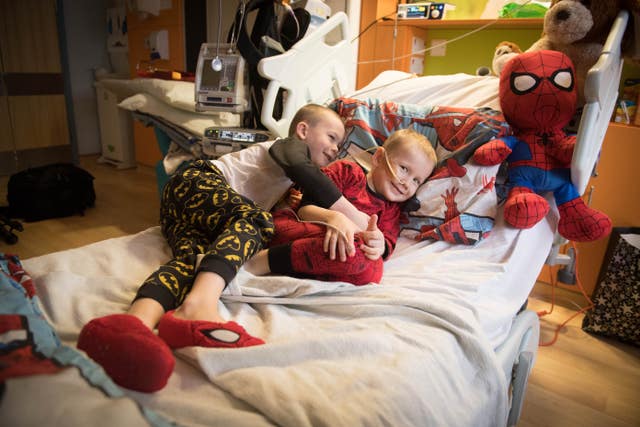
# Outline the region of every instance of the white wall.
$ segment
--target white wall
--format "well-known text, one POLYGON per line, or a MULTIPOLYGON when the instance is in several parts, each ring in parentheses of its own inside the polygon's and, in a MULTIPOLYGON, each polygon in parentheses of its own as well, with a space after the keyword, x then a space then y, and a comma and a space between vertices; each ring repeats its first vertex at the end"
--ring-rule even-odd
POLYGON ((94 81, 93 70, 100 67, 109 68, 108 58, 106 48, 106 11, 107 5, 106 0, 63 0, 63 7, 69 70, 71 81, 71 91, 77 148, 78 155, 101 153, 95 89, 93 85, 94 81))
MULTIPOLYGON (((213 43, 218 40, 217 36, 219 19, 218 14, 218 8, 219 0, 206 0, 207 18, 207 43, 213 43)), ((227 38, 227 33, 234 20, 237 9, 240 2, 239 0, 222 0, 222 15, 221 42, 225 42, 227 38)))

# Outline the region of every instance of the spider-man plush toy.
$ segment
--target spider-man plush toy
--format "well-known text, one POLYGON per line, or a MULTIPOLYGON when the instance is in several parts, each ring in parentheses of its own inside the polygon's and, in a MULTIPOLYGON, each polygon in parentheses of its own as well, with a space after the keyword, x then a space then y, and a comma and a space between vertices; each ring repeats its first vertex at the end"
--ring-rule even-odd
POLYGON ((505 221, 517 228, 530 228, 546 216, 549 206, 546 199, 536 193, 553 191, 560 216, 558 231, 564 237, 573 241, 592 241, 607 235, 611 230, 611 220, 603 213, 588 207, 581 198, 571 180, 570 167, 576 136, 568 136, 563 130, 575 112, 577 98, 573 65, 567 56, 558 51, 537 51, 524 53, 515 57, 506 64, 501 74, 499 94, 502 111, 515 135, 494 140, 478 148, 474 155, 474 160, 481 165, 494 165, 506 160, 509 166, 508 181, 510 189, 504 207, 505 221))

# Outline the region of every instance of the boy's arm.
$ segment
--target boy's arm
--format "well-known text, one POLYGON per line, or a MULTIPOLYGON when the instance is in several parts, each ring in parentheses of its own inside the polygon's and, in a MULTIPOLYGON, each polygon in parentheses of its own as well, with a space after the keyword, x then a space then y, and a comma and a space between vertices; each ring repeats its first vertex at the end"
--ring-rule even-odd
POLYGON ((365 214, 366 213, 360 211, 350 202, 342 195, 334 204, 330 206, 329 210, 340 212, 353 222, 360 230, 366 230, 369 222, 369 215, 365 214))
POLYGON ((335 259, 336 252, 342 262, 346 261, 347 257, 355 255, 354 234, 360 231, 357 225, 343 214, 339 212, 308 204, 301 207, 298 211, 298 216, 303 220, 324 223, 327 227, 323 247, 324 251, 329 253, 330 259, 335 259))
POLYGON ((355 223, 362 230, 366 229, 368 221, 368 216, 358 210, 343 196, 341 192, 331 179, 324 174, 319 167, 312 163, 310 157, 308 149, 305 143, 295 138, 290 137, 278 140, 270 147, 269 152, 272 157, 290 179, 301 187, 306 199, 319 206, 328 209, 335 210, 342 213, 355 223))

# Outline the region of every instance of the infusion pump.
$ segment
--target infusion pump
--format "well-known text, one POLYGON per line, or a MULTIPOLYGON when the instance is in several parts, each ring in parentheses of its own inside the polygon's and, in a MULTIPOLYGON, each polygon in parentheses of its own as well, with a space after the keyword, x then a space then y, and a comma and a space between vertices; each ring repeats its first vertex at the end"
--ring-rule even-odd
POLYGON ((241 113, 250 109, 247 86, 247 72, 245 66, 245 61, 230 44, 202 43, 200 50, 197 63, 195 81, 195 93, 196 111, 224 111, 241 113))
POLYGON ((209 127, 205 129, 202 143, 203 153, 208 156, 215 158, 227 153, 240 150, 253 144, 273 139, 272 135, 267 131, 257 129, 209 127))

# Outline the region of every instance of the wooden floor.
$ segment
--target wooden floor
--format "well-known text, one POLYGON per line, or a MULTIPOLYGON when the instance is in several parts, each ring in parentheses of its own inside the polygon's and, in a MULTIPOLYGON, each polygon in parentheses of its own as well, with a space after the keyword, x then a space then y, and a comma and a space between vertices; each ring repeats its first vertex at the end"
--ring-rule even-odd
MULTIPOLYGON (((592 427, 640 426, 640 348, 587 334, 580 329, 583 315, 579 315, 562 330, 554 345, 539 348, 538 357, 530 378, 523 411, 519 426, 580 427, 592 427)), ((18 254, 23 259, 90 243, 96 241, 137 232, 157 224, 159 203, 153 169, 143 167, 119 171, 111 166, 97 163, 96 157, 84 157, 80 164, 95 176, 96 207, 88 210, 86 215, 24 224, 25 230, 19 234, 19 243, 10 246, 0 242, 0 251, 18 254)), ((575 313, 584 300, 578 295, 567 291, 559 293, 556 299, 557 304, 552 314, 541 319, 542 343, 551 340, 556 326, 575 313)), ((549 309, 549 287, 539 283, 534 289, 528 306, 535 310, 549 309)), ((0 177, 0 197, 6 201, 6 177, 0 177)))
MULTIPOLYGON (((19 239, 17 244, 9 246, 0 240, 0 252, 14 253, 25 259, 69 248, 77 247, 108 238, 132 234, 158 224, 159 214, 159 198, 155 178, 155 172, 152 168, 142 166, 132 169, 117 170, 112 165, 97 163, 97 156, 81 157, 81 166, 94 176, 94 187, 96 194, 96 206, 87 210, 84 215, 29 223, 23 223, 24 232, 16 233, 19 239)), ((8 176, 1 176, 0 181, 0 199, 6 204, 6 197, 8 176)))

